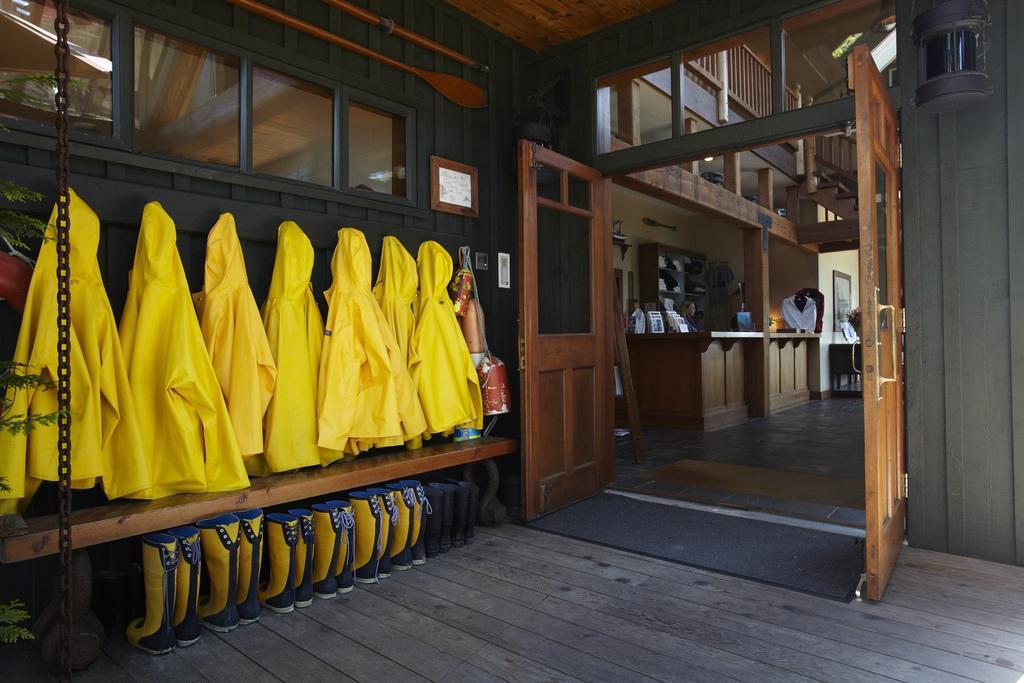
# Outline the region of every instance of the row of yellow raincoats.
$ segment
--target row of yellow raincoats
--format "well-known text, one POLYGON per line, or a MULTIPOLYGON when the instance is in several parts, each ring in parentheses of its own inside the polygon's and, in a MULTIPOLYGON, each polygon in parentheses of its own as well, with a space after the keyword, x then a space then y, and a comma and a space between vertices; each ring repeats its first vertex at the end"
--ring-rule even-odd
MULTIPOLYGON (((333 285, 326 293, 329 314, 325 327, 310 284, 314 255, 310 241, 296 224, 287 220, 279 226, 276 258, 267 300, 260 312, 251 293, 233 217, 224 213, 209 234, 203 291, 191 296, 177 249, 174 222, 157 201, 145 205, 125 309, 117 329, 96 262, 100 221, 73 191, 71 197, 72 347, 72 467, 74 488, 90 488, 101 481, 107 497, 155 498, 179 492, 227 491, 248 487, 248 477, 331 462, 378 446, 417 445, 425 437, 483 423, 477 376, 445 289, 452 272, 451 256, 437 243, 424 242, 415 262, 396 238, 386 237, 376 286, 371 290, 372 259, 363 233, 351 228, 340 229, 332 263, 333 285)), ((14 360, 49 378, 56 378, 55 243, 43 244, 32 281, 14 360)), ((49 426, 18 434, 0 432, 0 469, 13 489, 0 495, 0 513, 22 510, 43 480, 56 480, 56 428, 49 426)), ((47 414, 56 410, 56 392, 50 388, 13 392, 10 416, 47 414)))

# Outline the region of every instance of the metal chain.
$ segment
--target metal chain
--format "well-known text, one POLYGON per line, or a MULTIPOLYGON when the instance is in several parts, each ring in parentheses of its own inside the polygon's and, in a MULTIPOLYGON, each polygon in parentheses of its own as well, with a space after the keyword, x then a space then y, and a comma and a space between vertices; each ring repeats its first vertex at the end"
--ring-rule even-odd
POLYGON ((55 75, 56 85, 55 100, 57 143, 56 150, 57 164, 56 175, 58 190, 55 232, 57 249, 57 359, 58 427, 58 512, 60 575, 60 674, 62 680, 71 680, 72 587, 71 490, 71 442, 70 335, 70 278, 69 201, 68 170, 69 164, 68 121, 68 34, 69 24, 67 0, 55 0, 56 16, 54 21, 56 66, 55 75))

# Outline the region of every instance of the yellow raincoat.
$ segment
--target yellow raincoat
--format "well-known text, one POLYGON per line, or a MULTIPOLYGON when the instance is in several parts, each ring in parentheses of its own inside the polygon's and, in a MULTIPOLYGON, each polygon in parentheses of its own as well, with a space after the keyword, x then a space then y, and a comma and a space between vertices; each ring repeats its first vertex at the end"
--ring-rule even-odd
POLYGON ((174 222, 157 201, 145 205, 125 307, 120 323, 120 332, 144 444, 153 478, 153 487, 133 497, 152 498, 183 492, 215 492, 247 488, 249 482, 223 396, 202 337, 177 248, 174 222))
MULTIPOLYGON (((319 383, 319 442, 321 447, 351 455, 376 446, 400 445, 407 437, 406 424, 409 438, 423 430, 422 416, 416 414, 417 405, 411 402, 411 380, 403 386, 403 378, 408 376, 396 342, 371 291, 372 259, 364 235, 354 228, 344 228, 338 232, 338 243, 332 259, 333 284, 326 294, 329 304, 327 329, 319 383)), ((334 453, 327 460, 334 459, 341 453, 334 453)))
POLYGON ((246 460, 251 473, 260 474, 283 471, 322 463, 317 443, 317 387, 320 362, 324 339, 324 323, 311 289, 310 279, 314 263, 314 251, 309 239, 294 222, 284 221, 278 228, 277 252, 268 297, 261 312, 271 350, 278 367, 278 375, 273 397, 266 414, 264 427, 265 453, 262 459, 265 472, 252 472, 259 455, 246 460))
POLYGON ((250 462, 250 456, 261 455, 264 449, 263 419, 273 394, 277 371, 273 356, 248 280, 241 248, 232 214, 223 213, 208 235, 203 291, 194 295, 204 340, 225 399, 238 444, 250 474, 266 473, 262 457, 250 462))
MULTIPOLYGON (((380 306, 386 325, 395 337, 401 360, 406 369, 413 365, 410 355, 410 346, 415 324, 414 308, 417 297, 418 278, 415 261, 398 239, 387 235, 383 240, 381 261, 374 293, 380 306)), ((408 448, 417 448, 422 445, 422 436, 429 438, 429 432, 421 435, 422 430, 412 431, 409 427, 425 423, 417 394, 408 373, 403 373, 403 377, 409 377, 408 388, 409 395, 401 394, 400 400, 406 407, 405 413, 413 413, 414 419, 403 423, 408 448)))
MULTIPOLYGON (((72 486, 79 489, 91 488, 101 479, 106 496, 111 499, 132 495, 150 486, 150 477, 115 321, 102 281, 96 255, 99 241, 99 219, 86 203, 70 191, 71 348, 72 486)), ((56 382, 57 370, 56 242, 52 239, 43 243, 32 277, 13 361, 29 365, 26 371, 56 382)), ((0 472, 14 491, 0 494, 0 515, 24 511, 42 480, 57 480, 57 427, 39 425, 27 435, 0 431, 0 472)), ((56 387, 18 390, 8 393, 9 417, 51 414, 58 409, 56 387)), ((49 236, 55 238, 56 207, 50 219, 49 236)))
POLYGON ((420 286, 417 323, 412 340, 410 354, 413 362, 411 372, 431 434, 448 433, 456 427, 464 425, 481 429, 483 416, 481 395, 478 376, 448 294, 447 288, 453 272, 453 262, 449 253, 438 243, 429 240, 420 246, 417 259, 420 286))

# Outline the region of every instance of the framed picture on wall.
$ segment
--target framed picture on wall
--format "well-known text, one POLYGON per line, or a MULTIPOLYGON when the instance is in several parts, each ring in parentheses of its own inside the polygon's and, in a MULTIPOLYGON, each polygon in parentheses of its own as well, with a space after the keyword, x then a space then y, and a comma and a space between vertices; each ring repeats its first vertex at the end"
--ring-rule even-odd
POLYGON ((478 187, 478 168, 432 155, 430 159, 431 209, 475 218, 479 216, 478 187))
POLYGON ((839 271, 833 270, 834 319, 833 330, 841 330, 841 320, 844 315, 848 314, 853 307, 852 302, 852 281, 850 275, 839 271))

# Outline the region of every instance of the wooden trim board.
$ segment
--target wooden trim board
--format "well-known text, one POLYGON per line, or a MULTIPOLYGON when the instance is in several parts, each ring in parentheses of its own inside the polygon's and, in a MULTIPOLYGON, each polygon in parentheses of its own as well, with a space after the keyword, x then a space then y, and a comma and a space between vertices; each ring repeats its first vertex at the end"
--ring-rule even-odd
MULTIPOLYGON (((250 488, 232 492, 176 495, 156 500, 119 502, 73 512, 73 547, 77 549, 195 522, 200 519, 252 507, 268 507, 320 496, 332 496, 344 491, 518 452, 518 439, 488 437, 473 441, 450 443, 413 450, 369 455, 321 468, 255 478, 250 488)), ((25 528, 7 531, 0 541, 0 563, 11 563, 56 554, 58 547, 56 514, 26 520, 25 528)))

